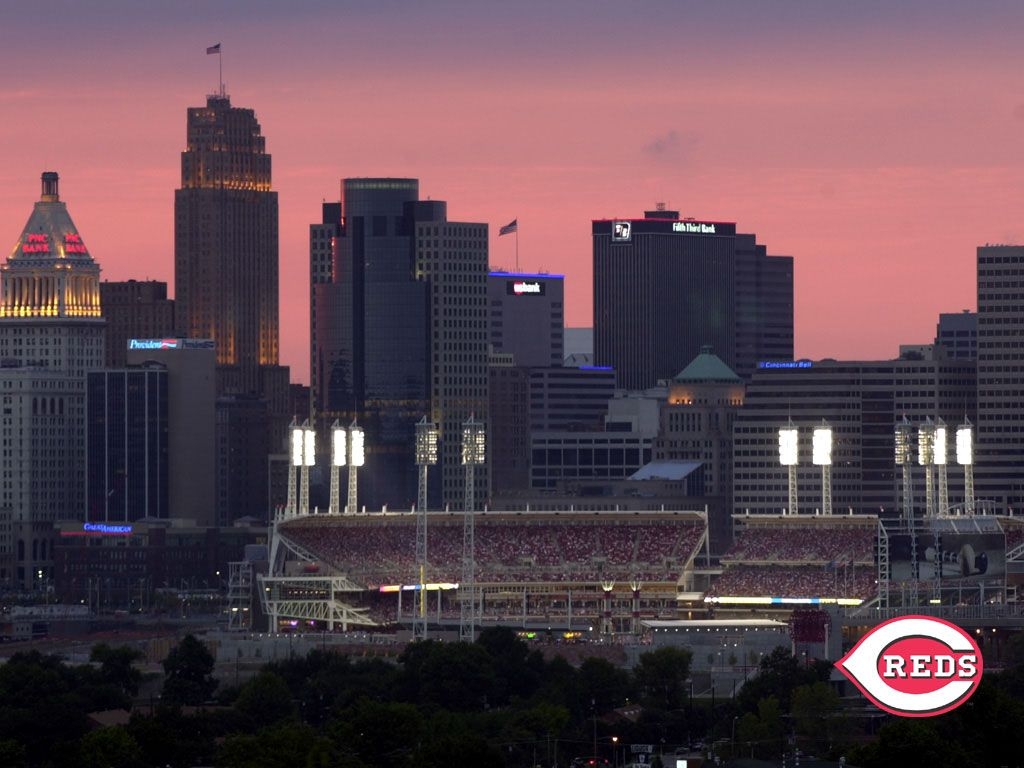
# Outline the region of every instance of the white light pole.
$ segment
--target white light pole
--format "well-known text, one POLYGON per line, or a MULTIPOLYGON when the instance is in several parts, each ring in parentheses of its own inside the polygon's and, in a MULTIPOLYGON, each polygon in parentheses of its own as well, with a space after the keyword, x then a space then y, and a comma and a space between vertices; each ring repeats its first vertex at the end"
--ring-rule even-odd
POLYGON ((460 585, 462 617, 460 623, 460 639, 471 643, 475 638, 476 599, 475 580, 475 552, 474 529, 475 503, 475 468, 485 462, 486 450, 484 425, 472 416, 463 424, 462 437, 462 462, 465 468, 465 507, 462 576, 462 581, 460 585))
POLYGON ((778 440, 780 464, 788 468, 788 488, 789 514, 798 514, 797 468, 798 460, 798 430, 791 420, 788 426, 778 429, 778 440))
POLYGON ((414 613, 413 636, 415 640, 425 640, 427 635, 426 608, 426 598, 427 534, 427 483, 429 466, 436 465, 438 458, 437 444, 438 440, 438 427, 424 416, 416 426, 415 445, 416 463, 420 470, 417 503, 416 557, 418 582, 420 586, 418 608, 414 613))
POLYGON ((299 515, 309 515, 309 468, 315 465, 315 432, 309 425, 309 421, 305 420, 302 427, 302 461, 300 467, 299 504, 299 515))
POLYGON ((965 418, 965 422, 957 428, 956 437, 956 458, 959 465, 963 466, 965 475, 964 487, 965 497, 964 504, 966 513, 971 516, 975 510, 974 482, 973 471, 973 427, 970 421, 965 418))
POLYGON ((348 430, 348 445, 349 449, 348 462, 349 472, 347 513, 352 514, 357 513, 358 507, 357 469, 365 464, 365 455, 364 432, 353 420, 348 430))
POLYGON ((821 425, 814 429, 812 435, 812 460, 813 464, 821 467, 822 477, 822 515, 832 515, 832 496, 831 473, 833 441, 833 434, 831 428, 824 419, 821 425))
POLYGON ((934 449, 935 427, 931 419, 927 418, 925 422, 918 427, 918 463, 925 469, 925 491, 926 495, 925 506, 925 516, 930 518, 935 516, 934 462, 935 456, 934 449))
POLYGON ((947 465, 948 461, 948 434, 945 422, 937 416, 933 434, 933 462, 936 468, 938 491, 938 501, 937 514, 947 514, 949 510, 948 483, 947 465))
POLYGON ((334 514, 342 514, 340 499, 340 467, 345 466, 347 459, 347 431, 336 419, 331 426, 332 446, 329 513, 334 514))
POLYGON ((298 510, 297 491, 297 477, 303 460, 304 446, 303 428, 294 419, 289 426, 291 454, 288 477, 288 496, 285 514, 289 516, 295 516, 298 510))
POLYGON ((895 443, 895 464, 901 469, 902 481, 902 513, 905 526, 909 529, 913 527, 913 519, 911 467, 913 461, 912 438, 912 427, 905 415, 903 421, 896 424, 894 433, 895 443))

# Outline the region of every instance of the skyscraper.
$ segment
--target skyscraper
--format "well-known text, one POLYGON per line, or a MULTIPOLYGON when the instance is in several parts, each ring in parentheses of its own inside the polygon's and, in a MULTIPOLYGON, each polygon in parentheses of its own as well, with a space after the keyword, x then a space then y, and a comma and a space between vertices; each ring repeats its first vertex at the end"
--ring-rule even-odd
POLYGON ((495 353, 512 353, 514 365, 532 367, 562 366, 564 356, 564 277, 560 275, 494 271, 489 274, 488 287, 490 345, 495 353))
POLYGON ((792 359, 793 347, 793 258, 769 256, 753 235, 737 234, 735 223, 680 220, 677 211, 648 211, 643 219, 594 220, 593 225, 595 363, 615 368, 620 386, 630 389, 643 389, 675 375, 707 346, 741 377, 749 377, 760 359, 792 359))
POLYGON ((978 499, 993 500, 1001 512, 1005 506, 1020 510, 1024 504, 1024 411, 1021 406, 1024 376, 1024 349, 1020 346, 1024 335, 1024 309, 1021 304, 1021 282, 1024 271, 1024 245, 992 245, 977 248, 977 432, 975 456, 975 492, 978 499))
POLYGON ((218 517, 222 521, 267 513, 267 454, 283 450, 286 425, 291 418, 287 370, 279 363, 278 268, 278 196, 271 188, 271 160, 253 110, 233 107, 224 93, 208 96, 206 106, 187 109, 187 144, 181 158, 181 188, 175 191, 175 316, 179 337, 213 339, 216 347, 218 408, 218 517))
POLYGON ((85 396, 87 372, 104 366, 104 331, 100 305, 99 271, 59 196, 57 173, 47 172, 42 175, 42 194, 0 274, 0 440, 0 582, 14 581, 23 588, 43 588, 52 575, 55 521, 82 519, 85 506, 85 396))
POLYGON ((233 107, 225 95, 210 95, 206 107, 189 107, 187 119, 187 146, 181 157, 181 188, 175 191, 175 260, 176 314, 181 337, 215 339, 218 366, 235 369, 227 372, 230 390, 249 393, 262 391, 259 366, 277 366, 279 358, 278 277, 278 194, 271 190, 271 160, 253 110, 233 107))
MULTIPOLYGON (((431 483, 432 491, 454 506, 462 500, 461 425, 471 414, 485 421, 488 403, 487 298, 488 257, 486 224, 448 222, 445 202, 419 200, 419 185, 416 179, 380 178, 344 179, 340 225, 333 239, 331 282, 314 285, 316 315, 316 349, 312 367, 316 410, 324 425, 337 418, 345 425, 355 419, 366 431, 367 462, 360 475, 360 504, 407 506, 416 499, 416 471, 413 452, 414 424, 426 415, 440 426, 441 483, 431 483)), ((486 474, 479 471, 479 499, 486 495, 486 474)))

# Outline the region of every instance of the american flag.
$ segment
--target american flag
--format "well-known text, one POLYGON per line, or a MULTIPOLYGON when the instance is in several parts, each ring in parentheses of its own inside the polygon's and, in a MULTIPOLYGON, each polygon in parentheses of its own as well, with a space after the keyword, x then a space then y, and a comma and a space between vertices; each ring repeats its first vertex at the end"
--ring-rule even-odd
POLYGON ((512 221, 499 229, 499 236, 517 232, 517 218, 512 221))
POLYGON ((206 52, 208 55, 213 54, 219 54, 221 49, 221 45, 222 44, 218 43, 212 46, 206 48, 206 52))

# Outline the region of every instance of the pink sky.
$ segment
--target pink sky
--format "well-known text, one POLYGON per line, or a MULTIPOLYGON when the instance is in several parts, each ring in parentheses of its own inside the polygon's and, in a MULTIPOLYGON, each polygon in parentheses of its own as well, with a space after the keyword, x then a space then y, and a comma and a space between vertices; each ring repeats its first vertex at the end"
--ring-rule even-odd
POLYGON ((659 201, 697 218, 734 221, 775 253, 795 256, 796 352, 798 357, 879 358, 895 356, 900 343, 929 343, 939 313, 975 308, 975 246, 1024 241, 1024 70, 1019 39, 1024 10, 1013 3, 839 3, 535 2, 496 4, 443 1, 418 7, 404 2, 183 2, 158 11, 129 0, 57 1, 7 14, 0 36, 0 245, 12 246, 37 199, 41 171, 59 171, 63 199, 106 279, 161 279, 173 283, 173 191, 179 185, 186 112, 217 87, 217 57, 204 55, 206 46, 222 42, 225 80, 233 105, 254 108, 267 139, 280 206, 282 362, 293 367, 293 379, 308 381, 308 225, 319 218, 321 200, 337 200, 343 176, 418 176, 422 195, 447 200, 451 219, 490 223, 492 266, 514 268, 515 239, 497 237, 498 226, 518 217, 520 268, 566 274, 568 326, 591 326, 591 218, 638 216, 659 201))

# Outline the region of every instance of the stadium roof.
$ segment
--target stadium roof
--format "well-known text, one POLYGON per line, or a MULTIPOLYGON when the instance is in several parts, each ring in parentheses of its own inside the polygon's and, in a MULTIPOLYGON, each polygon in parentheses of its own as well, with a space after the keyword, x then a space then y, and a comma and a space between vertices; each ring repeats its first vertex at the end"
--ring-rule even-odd
POLYGON ((653 619, 641 621, 644 625, 654 630, 683 629, 705 629, 709 630, 729 627, 780 629, 788 627, 785 622, 767 619, 733 619, 699 620, 662 620, 653 619))
POLYGON ((684 479, 700 467, 703 462, 697 461, 663 460, 649 462, 631 475, 629 480, 672 480, 676 481, 684 479))

